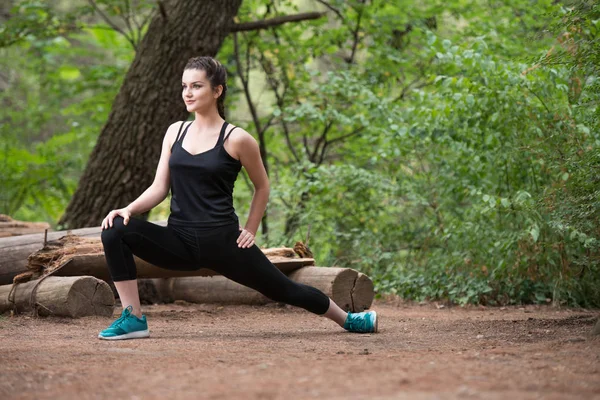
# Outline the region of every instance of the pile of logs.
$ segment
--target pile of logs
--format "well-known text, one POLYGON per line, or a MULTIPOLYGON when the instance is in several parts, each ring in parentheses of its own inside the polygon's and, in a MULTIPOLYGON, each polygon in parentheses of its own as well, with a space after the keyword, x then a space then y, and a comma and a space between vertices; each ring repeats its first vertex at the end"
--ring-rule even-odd
MULTIPOLYGON (((40 315, 56 315, 74 317, 89 315, 112 315, 114 304, 113 292, 107 283, 110 279, 100 239, 101 227, 93 227, 64 232, 42 233, 0 238, 0 286, 0 309, 0 313, 10 310, 20 312, 32 309, 40 315)), ((246 304, 264 304, 272 301, 259 293, 216 274, 206 267, 195 271, 176 271, 159 268, 136 257, 141 301, 155 303, 182 300, 197 303, 246 304)), ((311 251, 299 241, 294 249, 286 248, 263 249, 264 253, 275 266, 294 281, 312 286, 322 291, 345 311, 361 311, 370 307, 374 297, 373 283, 367 276, 352 269, 315 266, 311 251)))

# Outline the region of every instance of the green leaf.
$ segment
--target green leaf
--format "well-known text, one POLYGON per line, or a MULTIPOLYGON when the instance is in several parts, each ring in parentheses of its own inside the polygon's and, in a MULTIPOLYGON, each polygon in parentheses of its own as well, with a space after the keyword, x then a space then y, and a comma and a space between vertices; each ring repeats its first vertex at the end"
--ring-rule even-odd
POLYGON ((540 234, 539 227, 536 225, 530 228, 530 233, 532 237, 534 242, 537 242, 539 237, 539 232, 540 234))
POLYGON ((61 79, 70 81, 78 79, 81 75, 81 73, 79 69, 73 66, 63 65, 58 70, 59 75, 61 79))

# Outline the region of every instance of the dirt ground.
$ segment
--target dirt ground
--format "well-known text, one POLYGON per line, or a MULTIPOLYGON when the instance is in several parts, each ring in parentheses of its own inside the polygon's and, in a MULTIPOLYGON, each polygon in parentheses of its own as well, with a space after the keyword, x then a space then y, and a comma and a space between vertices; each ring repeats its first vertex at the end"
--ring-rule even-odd
MULTIPOLYGON (((0 317, 0 399, 95 399, 112 398, 137 399, 405 399, 600 399, 600 338, 588 336, 599 312, 536 306, 496 308, 441 307, 434 303, 418 305, 389 300, 375 302, 373 308, 379 312, 379 334, 349 334, 332 322, 299 309, 279 305, 257 306, 223 306, 183 303, 143 306, 143 311, 148 317, 151 338, 123 341, 100 341, 96 334, 111 322, 110 318, 88 317, 79 319, 15 317, 0 317)), ((115 319, 121 310, 115 307, 115 319)))

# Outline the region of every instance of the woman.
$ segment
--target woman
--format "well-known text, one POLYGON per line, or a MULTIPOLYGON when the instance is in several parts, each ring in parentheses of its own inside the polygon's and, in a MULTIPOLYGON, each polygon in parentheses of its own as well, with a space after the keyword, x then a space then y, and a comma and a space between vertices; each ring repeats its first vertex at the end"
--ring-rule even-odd
POLYGON ((110 211, 102 222, 102 240, 109 269, 124 308, 120 317, 98 335, 100 339, 114 340, 149 337, 146 319, 141 312, 133 254, 157 266, 177 270, 195 270, 205 266, 234 281, 254 289, 273 300, 300 307, 333 320, 346 329, 355 332, 377 332, 377 316, 375 312, 346 313, 322 292, 312 287, 294 282, 277 269, 255 244, 255 235, 267 204, 269 193, 269 184, 257 143, 249 133, 224 121, 224 101, 227 89, 225 68, 217 61, 209 57, 197 57, 189 60, 184 70, 182 80, 182 95, 188 111, 196 114, 193 122, 176 122, 168 128, 163 141, 162 150, 154 181, 150 187, 127 207, 110 211), (247 222, 242 229, 234 210, 232 194, 235 180, 242 166, 246 169, 255 189, 247 222), (129 217, 149 210, 161 202, 168 194, 172 190, 171 213, 166 227, 129 217))

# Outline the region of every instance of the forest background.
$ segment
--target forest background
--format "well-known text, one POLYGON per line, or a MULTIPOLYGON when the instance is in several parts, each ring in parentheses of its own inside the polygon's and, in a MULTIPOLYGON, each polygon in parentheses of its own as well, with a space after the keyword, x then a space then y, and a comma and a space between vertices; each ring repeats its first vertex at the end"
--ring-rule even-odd
MULTIPOLYGON (((599 50, 600 8, 592 1, 506 0, 385 1, 377 0, 244 0, 234 21, 240 23, 317 10, 325 13, 322 17, 228 35, 216 56, 229 69, 227 119, 251 132, 261 144, 273 189, 258 241, 263 246, 288 245, 307 238, 318 265, 350 267, 370 275, 379 294, 392 293, 408 299, 488 304, 543 303, 589 307, 600 307, 600 207, 599 50)), ((101 0, 48 1, 16 0, 0 4, 0 212, 21 220, 50 222, 56 230, 66 210, 151 18, 168 6, 169 1, 101 0)), ((248 212, 253 188, 243 172, 235 185, 235 207, 243 222, 248 212)), ((168 214, 168 198, 146 217, 164 221, 168 214)), ((128 204, 106 204, 102 213, 128 204)))

